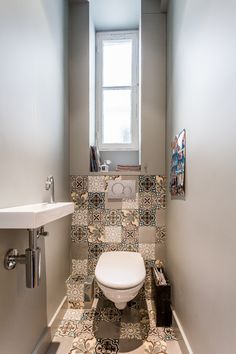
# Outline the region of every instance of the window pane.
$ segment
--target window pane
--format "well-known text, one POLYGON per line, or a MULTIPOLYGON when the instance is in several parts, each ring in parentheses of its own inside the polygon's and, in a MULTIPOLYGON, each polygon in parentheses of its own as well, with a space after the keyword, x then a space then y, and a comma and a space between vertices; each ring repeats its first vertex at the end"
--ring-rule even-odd
POLYGON ((105 144, 128 144, 132 142, 131 137, 131 89, 127 90, 103 90, 103 135, 102 142, 105 144))
POLYGON ((131 86, 132 74, 132 39, 126 40, 104 40, 103 43, 103 86, 131 86))

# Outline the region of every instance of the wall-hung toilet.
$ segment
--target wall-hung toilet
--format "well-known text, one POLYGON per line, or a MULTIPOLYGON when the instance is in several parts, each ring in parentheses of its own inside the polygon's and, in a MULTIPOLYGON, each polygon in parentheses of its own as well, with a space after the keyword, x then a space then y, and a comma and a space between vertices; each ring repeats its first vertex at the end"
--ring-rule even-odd
POLYGON ((119 309, 124 309, 128 301, 132 300, 137 295, 145 280, 146 273, 144 261, 140 253, 132 252, 115 251, 113 252, 106 252, 102 253, 98 261, 95 271, 95 275, 98 285, 108 299, 114 302, 116 307, 119 309))

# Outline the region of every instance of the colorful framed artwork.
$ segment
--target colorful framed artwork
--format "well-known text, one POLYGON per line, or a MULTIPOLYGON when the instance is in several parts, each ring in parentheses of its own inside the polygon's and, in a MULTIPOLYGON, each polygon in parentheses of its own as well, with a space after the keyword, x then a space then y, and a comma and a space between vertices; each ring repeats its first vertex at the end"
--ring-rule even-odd
POLYGON ((171 145, 172 155, 171 159, 170 180, 170 185, 169 187, 172 199, 183 199, 185 195, 185 173, 186 151, 186 132, 184 128, 179 134, 175 136, 174 140, 171 145))

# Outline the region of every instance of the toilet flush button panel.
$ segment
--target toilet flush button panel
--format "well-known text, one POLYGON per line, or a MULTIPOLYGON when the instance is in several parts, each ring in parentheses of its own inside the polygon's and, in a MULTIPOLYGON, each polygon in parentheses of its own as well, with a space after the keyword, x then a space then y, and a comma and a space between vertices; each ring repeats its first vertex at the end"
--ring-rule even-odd
POLYGON ((136 191, 136 185, 135 180, 109 180, 108 183, 108 199, 135 199, 136 191))

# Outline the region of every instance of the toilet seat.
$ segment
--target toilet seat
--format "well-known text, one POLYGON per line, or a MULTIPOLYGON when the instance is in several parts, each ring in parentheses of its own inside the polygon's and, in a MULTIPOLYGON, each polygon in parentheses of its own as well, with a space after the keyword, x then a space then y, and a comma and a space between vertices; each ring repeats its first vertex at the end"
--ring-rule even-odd
POLYGON ((113 252, 104 252, 100 257, 97 264, 95 271, 95 275, 98 282, 106 287, 113 289, 129 289, 135 287, 144 281, 146 273, 144 262, 141 254, 136 252, 131 252, 115 251, 113 252))

